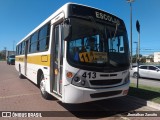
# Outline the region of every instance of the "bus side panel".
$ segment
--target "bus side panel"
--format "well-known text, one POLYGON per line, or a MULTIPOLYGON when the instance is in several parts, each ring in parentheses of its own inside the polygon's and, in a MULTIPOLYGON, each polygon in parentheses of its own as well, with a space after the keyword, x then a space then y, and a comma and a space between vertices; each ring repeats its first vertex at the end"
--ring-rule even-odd
POLYGON ((33 82, 36 84, 37 84, 37 75, 36 77, 37 73, 37 68, 35 64, 33 64, 27 63, 27 78, 28 78, 33 82))
POLYGON ((50 55, 45 55, 48 53, 46 52, 44 53, 42 55, 42 53, 38 55, 34 55, 30 56, 28 54, 27 73, 27 78, 28 78, 36 84, 37 84, 37 77, 39 69, 41 72, 42 70, 43 75, 44 73, 45 78, 48 78, 45 80, 49 80, 49 77, 48 77, 50 73, 50 55))
POLYGON ((18 72, 19 72, 19 68, 21 70, 21 74, 25 75, 24 74, 24 56, 22 55, 20 56, 16 56, 15 63, 15 67, 18 72))

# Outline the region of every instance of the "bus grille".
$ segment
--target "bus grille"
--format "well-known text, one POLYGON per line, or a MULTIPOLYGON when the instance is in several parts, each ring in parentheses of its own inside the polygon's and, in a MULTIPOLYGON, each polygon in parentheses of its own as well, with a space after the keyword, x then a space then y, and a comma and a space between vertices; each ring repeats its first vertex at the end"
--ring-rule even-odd
POLYGON ((119 91, 112 91, 99 93, 90 94, 91 98, 96 98, 107 97, 117 95, 122 93, 122 90, 117 90, 119 91))
POLYGON ((90 84, 93 85, 104 86, 108 85, 112 85, 120 83, 122 80, 123 79, 111 79, 107 80, 90 80, 90 84))
POLYGON ((100 77, 110 77, 117 76, 117 74, 100 74, 100 77))

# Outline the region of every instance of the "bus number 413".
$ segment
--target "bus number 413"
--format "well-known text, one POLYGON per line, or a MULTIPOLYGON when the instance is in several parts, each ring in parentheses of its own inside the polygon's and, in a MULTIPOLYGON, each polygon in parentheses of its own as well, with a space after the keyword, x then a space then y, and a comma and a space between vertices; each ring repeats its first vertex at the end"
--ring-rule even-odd
POLYGON ((85 72, 84 72, 82 76, 82 77, 86 78, 89 77, 87 78, 91 78, 95 79, 96 77, 96 72, 87 72, 89 73, 85 72))

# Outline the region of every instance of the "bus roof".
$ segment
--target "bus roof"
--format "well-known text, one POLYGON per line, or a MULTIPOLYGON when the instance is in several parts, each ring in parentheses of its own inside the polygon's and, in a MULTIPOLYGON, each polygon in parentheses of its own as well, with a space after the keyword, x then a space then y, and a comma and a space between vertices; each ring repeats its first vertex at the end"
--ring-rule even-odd
MULTIPOLYGON (((20 41, 17 43, 17 45, 21 43, 21 42, 25 40, 31 35, 42 27, 57 16, 58 15, 61 13, 66 13, 64 14, 66 18, 68 16, 68 12, 66 10, 69 5, 77 5, 90 8, 101 11, 106 12, 106 13, 111 15, 115 17, 116 17, 116 16, 103 10, 89 6, 81 4, 74 3, 70 2, 69 2, 65 4, 55 12, 52 14, 45 20, 39 25, 34 29, 26 36, 20 41)), ((121 19, 117 17, 119 20, 124 21, 122 20, 121 19)))

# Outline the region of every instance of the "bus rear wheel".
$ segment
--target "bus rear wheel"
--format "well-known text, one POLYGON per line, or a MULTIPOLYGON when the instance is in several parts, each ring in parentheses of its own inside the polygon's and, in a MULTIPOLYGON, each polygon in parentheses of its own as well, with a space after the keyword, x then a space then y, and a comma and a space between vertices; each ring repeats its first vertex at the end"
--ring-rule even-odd
POLYGON ((39 86, 40 88, 41 94, 43 98, 48 100, 51 99, 51 95, 46 91, 46 81, 45 81, 43 73, 40 75, 40 82, 39 86))
POLYGON ((25 78, 24 77, 21 72, 21 66, 19 64, 19 78, 21 79, 25 78))

